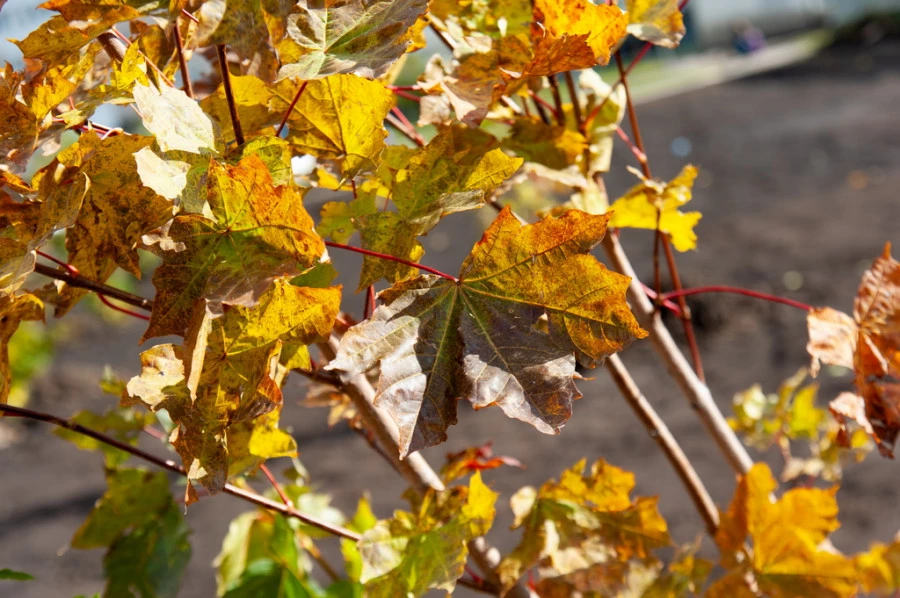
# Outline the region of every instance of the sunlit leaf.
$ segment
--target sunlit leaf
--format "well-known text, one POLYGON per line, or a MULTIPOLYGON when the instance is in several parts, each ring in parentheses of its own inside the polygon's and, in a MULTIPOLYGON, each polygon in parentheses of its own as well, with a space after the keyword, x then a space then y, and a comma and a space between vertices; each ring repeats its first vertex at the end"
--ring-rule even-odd
MULTIPOLYGON (((145 426, 152 424, 154 420, 154 416, 129 409, 113 409, 102 415, 87 411, 82 411, 71 417, 69 421, 112 437, 133 446, 137 446, 139 437, 142 433, 145 426)), ((69 430, 65 428, 57 428, 54 432, 58 436, 72 443, 82 450, 100 450, 105 454, 107 467, 114 468, 122 464, 131 456, 127 453, 93 438, 69 430)))
POLYGON ((535 0, 534 7, 536 24, 532 28, 535 40, 534 57, 524 72, 531 76, 540 76, 592 67, 598 64, 606 64, 609 60, 612 49, 624 35, 628 18, 616 5, 594 4, 588 0, 535 0))
POLYGON ((456 423, 456 404, 459 397, 468 400, 478 409, 497 404, 508 416, 528 422, 544 433, 557 433, 571 414, 572 401, 580 396, 574 384, 575 354, 580 362, 591 367, 646 334, 637 324, 623 298, 629 279, 609 271, 587 252, 604 236, 607 218, 573 211, 558 219, 548 219, 524 228, 506 208, 464 261, 458 283, 427 274, 400 283, 380 294, 385 303, 366 321, 344 334, 337 357, 328 369, 361 373, 381 362, 376 403, 389 411, 400 429, 401 455, 445 441, 448 426, 456 423), (546 314, 549 326, 545 332, 539 319, 546 314))
POLYGON ((655 230, 659 221, 659 229, 669 235, 675 248, 679 251, 687 251, 696 248, 697 238, 693 228, 701 218, 700 212, 683 212, 679 209, 691 199, 691 189, 697 174, 697 169, 689 165, 684 168, 678 176, 668 183, 652 180, 646 180, 631 189, 622 197, 616 200, 610 208, 612 215, 609 226, 613 228, 629 227, 655 230))
MULTIPOLYGON (((289 116, 287 138, 297 151, 321 158, 338 161, 345 176, 352 176, 363 170, 373 170, 379 155, 385 147, 384 141, 387 135, 382 123, 394 102, 393 94, 379 81, 371 81, 351 75, 333 75, 323 79, 310 81, 289 116)), ((288 109, 288 102, 281 98, 272 104, 279 112, 288 109)))
POLYGON ((721 525, 715 539, 722 553, 722 566, 736 571, 717 582, 709 590, 708 596, 720 597, 736 595, 735 588, 744 586, 743 594, 748 590, 746 575, 750 575, 762 593, 777 598, 791 598, 797 596, 848 597, 855 594, 855 569, 852 561, 837 553, 821 548, 820 544, 839 526, 837 519, 836 487, 829 490, 810 488, 798 488, 787 491, 778 501, 771 496, 778 486, 767 465, 757 462, 741 480, 727 512, 723 513, 721 525), (743 559, 745 541, 752 543, 752 556, 750 562, 743 559))
POLYGON ((666 48, 676 48, 685 34, 685 30, 678 0, 628 0, 626 4, 628 23, 627 31, 638 38, 666 48))
POLYGON ((498 495, 485 486, 477 472, 471 479, 468 487, 455 487, 442 494, 430 490, 415 513, 397 511, 392 519, 380 522, 364 533, 358 545, 364 566, 360 579, 365 585, 366 595, 373 598, 403 595, 420 595, 433 588, 452 592, 458 578, 462 576, 468 551, 467 542, 485 534, 490 528, 495 514, 494 505, 498 495))
POLYGON ((297 47, 287 50, 291 57, 281 56, 285 64, 278 75, 283 78, 315 79, 335 74, 351 73, 372 79, 381 76, 393 62, 405 52, 410 40, 407 33, 427 7, 427 0, 369 0, 365 2, 346 0, 331 2, 320 0, 301 0, 297 3, 296 12, 289 17, 287 32, 297 47))
MULTIPOLYGON (((846 367, 852 365, 855 375, 855 384, 859 399, 845 398, 832 404, 832 410, 841 422, 845 418, 854 419, 871 434, 882 454, 891 457, 897 437, 900 433, 900 359, 900 311, 896 299, 900 294, 900 264, 891 257, 889 243, 883 253, 864 274, 854 304, 853 318, 829 308, 812 310, 808 318, 810 341, 807 347, 813 358, 811 371, 817 371, 819 362, 846 367)), ((846 444, 850 434, 844 431, 841 437, 846 444)))
POLYGON ((863 590, 871 595, 882 597, 895 596, 900 588, 900 541, 896 537, 890 545, 877 542, 872 544, 867 552, 855 555, 854 560, 860 577, 859 581, 863 590))
MULTIPOLYGON (((321 289, 295 287, 279 279, 263 294, 255 307, 232 306, 221 317, 210 320, 203 312, 196 314, 184 347, 168 345, 154 347, 142 354, 143 372, 128 383, 127 390, 132 401, 140 401, 154 411, 165 408, 176 426, 169 438, 183 459, 190 484, 197 482, 213 493, 222 489, 229 475, 257 465, 267 458, 293 454, 295 447, 292 439, 277 429, 277 419, 263 416, 278 408, 282 402, 281 390, 274 379, 274 369, 284 343, 309 344, 325 337, 330 331, 339 306, 340 287, 321 289)), ((188 497, 190 503, 192 488, 189 484, 188 497)))
POLYGON ((153 86, 135 85, 133 92, 136 104, 141 114, 144 126, 154 135, 159 146, 163 151, 178 150, 200 154, 202 150, 215 151, 215 133, 212 120, 202 110, 197 103, 182 91, 168 86, 163 86, 158 90, 153 86))
POLYGON ((293 186, 275 186, 265 164, 257 156, 249 156, 234 166, 210 162, 207 186, 207 198, 215 221, 196 214, 179 215, 165 228, 143 238, 149 249, 164 259, 153 276, 157 292, 150 323, 143 339, 169 334, 184 335, 189 326, 196 303, 200 300, 212 314, 221 314, 224 304, 253 306, 275 278, 299 274, 317 260, 325 247, 313 230, 313 222, 302 206, 302 193, 293 186))
POLYGON ((515 517, 514 528, 523 528, 522 541, 502 562, 498 570, 504 589, 511 588, 528 568, 540 564, 550 577, 563 576, 594 568, 593 573, 585 572, 586 577, 593 578, 592 589, 619 587, 630 569, 622 564, 632 558, 646 559, 652 550, 670 544, 667 526, 657 510, 657 499, 641 497, 632 500, 630 494, 634 486, 634 475, 600 460, 596 462, 589 471, 585 471, 586 464, 583 460, 564 472, 559 481, 546 482, 538 491, 529 486, 520 490, 510 499, 515 517))

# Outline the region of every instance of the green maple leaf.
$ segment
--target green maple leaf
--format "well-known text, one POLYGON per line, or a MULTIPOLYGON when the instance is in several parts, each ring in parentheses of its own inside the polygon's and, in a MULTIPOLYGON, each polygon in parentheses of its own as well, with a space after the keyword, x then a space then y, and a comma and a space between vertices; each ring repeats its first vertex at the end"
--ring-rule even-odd
POLYGON ((628 345, 635 338, 646 336, 626 305, 624 295, 630 279, 609 271, 588 253, 604 236, 608 218, 572 211, 559 219, 549 219, 525 227, 505 208, 465 260, 457 282, 428 274, 400 283, 381 293, 385 305, 378 308, 370 319, 350 329, 343 337, 337 356, 328 369, 361 374, 380 362, 376 404, 389 412, 399 427, 401 456, 445 440, 447 427, 456 423, 456 404, 459 397, 470 401, 476 409, 497 405, 510 417, 523 420, 545 433, 557 433, 570 416, 572 401, 580 396, 574 384, 575 357, 589 367, 628 345))
POLYGON ((211 160, 207 180, 207 200, 214 220, 194 213, 176 216, 166 228, 144 238, 152 251, 163 258, 163 264, 156 270, 153 280, 158 292, 145 339, 170 334, 185 336, 198 300, 213 314, 221 314, 224 304, 252 306, 275 279, 299 274, 317 261, 324 248, 323 242, 313 230, 313 223, 302 204, 302 192, 292 186, 275 186, 264 161, 252 154, 233 167, 211 160))
POLYGON ((279 73, 280 78, 316 79, 334 74, 352 73, 371 79, 381 76, 393 62, 402 56, 410 42, 408 31, 427 8, 427 0, 371 0, 367 2, 310 0, 300 0, 296 5, 297 12, 288 18, 287 33, 293 44, 282 44, 279 49, 285 64, 279 73))
POLYGON ((108 489, 98 501, 86 520, 73 536, 72 546, 81 549, 105 547, 104 567, 107 583, 104 596, 132 596, 136 594, 144 598, 164 598, 176 596, 184 572, 191 555, 191 548, 187 538, 190 533, 181 514, 181 510, 175 503, 169 490, 168 478, 164 472, 152 473, 135 469, 113 470, 107 472, 108 489))
POLYGON ((392 519, 380 522, 364 533, 358 545, 363 567, 360 581, 365 584, 365 595, 370 597, 417 596, 435 588, 452 592, 458 578, 462 576, 468 552, 467 543, 487 533, 493 521, 497 495, 482 482, 480 473, 476 472, 472 477, 468 487, 455 487, 442 494, 430 490, 415 513, 397 511, 392 519))

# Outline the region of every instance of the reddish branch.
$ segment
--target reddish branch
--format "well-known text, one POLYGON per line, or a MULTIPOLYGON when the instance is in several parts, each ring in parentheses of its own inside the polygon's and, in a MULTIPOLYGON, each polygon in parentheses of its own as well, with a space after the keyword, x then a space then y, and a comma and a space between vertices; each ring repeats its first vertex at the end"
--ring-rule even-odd
POLYGON ((103 295, 117 299, 132 306, 149 311, 152 309, 152 301, 105 284, 99 283, 71 273, 62 271, 42 264, 36 264, 34 272, 65 282, 72 287, 81 288, 103 295))
POLYGON ((176 46, 180 71, 184 87, 184 92, 191 98, 195 98, 187 64, 184 54, 183 41, 179 28, 178 19, 176 18, 173 23, 173 35, 176 46))
POLYGON ((325 241, 326 246, 342 249, 381 259, 398 263, 430 273, 458 283, 458 278, 433 268, 394 256, 344 244, 329 241, 325 241))
POLYGON ((297 92, 288 107, 280 123, 276 133, 276 136, 280 137, 292 111, 308 85, 308 81, 303 81, 297 92))
MULTIPOLYGON (((187 476, 187 472, 180 466, 169 460, 165 460, 97 431, 60 417, 45 413, 0 403, 0 413, 48 423, 94 439, 105 444, 126 452, 147 462, 182 476, 187 476)), ((357 542, 361 539, 360 535, 342 527, 334 525, 303 513, 290 506, 281 504, 253 492, 226 483, 223 492, 243 499, 288 517, 295 518, 307 524, 337 536, 357 542)))
POLYGON ((813 309, 810 305, 791 299, 753 290, 737 287, 722 285, 710 285, 667 292, 660 295, 663 300, 701 294, 712 293, 726 293, 737 294, 791 306, 806 311, 810 311, 813 309))

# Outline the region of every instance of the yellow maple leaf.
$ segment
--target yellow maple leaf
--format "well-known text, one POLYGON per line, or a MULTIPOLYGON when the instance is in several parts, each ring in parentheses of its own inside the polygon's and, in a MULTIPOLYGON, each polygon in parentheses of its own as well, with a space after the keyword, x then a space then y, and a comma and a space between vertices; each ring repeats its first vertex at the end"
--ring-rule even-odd
POLYGON ((668 183, 644 178, 638 174, 642 181, 613 203, 611 207, 612 214, 609 224, 610 228, 636 228, 656 230, 659 210, 659 229, 669 235, 674 246, 679 251, 687 251, 696 248, 697 237, 693 229, 702 216, 699 212, 682 212, 679 208, 691 200, 691 190, 698 171, 693 165, 686 165, 678 175, 668 183))
POLYGON ((793 598, 797 596, 813 596, 848 597, 854 594, 856 573, 853 562, 842 555, 824 548, 823 543, 839 526, 835 496, 837 489, 796 488, 788 491, 778 501, 771 498, 778 485, 766 463, 757 463, 742 477, 728 510, 722 516, 722 522, 715 539, 722 553, 722 566, 729 569, 729 573, 709 589, 708 596, 719 597, 742 595, 735 588, 746 585, 746 574, 751 574, 763 595, 781 598, 793 598), (743 559, 746 542, 751 545, 752 554, 749 560, 743 559))

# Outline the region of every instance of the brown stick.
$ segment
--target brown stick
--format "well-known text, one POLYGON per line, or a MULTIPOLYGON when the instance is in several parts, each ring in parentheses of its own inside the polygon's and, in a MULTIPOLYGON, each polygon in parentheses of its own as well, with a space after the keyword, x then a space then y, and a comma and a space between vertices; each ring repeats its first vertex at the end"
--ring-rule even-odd
POLYGON ((245 144, 245 139, 241 127, 230 79, 230 72, 228 66, 225 46, 217 43, 216 48, 217 56, 224 89, 232 123, 236 141, 239 146, 245 144))
MULTIPOLYGON (((187 477, 187 472, 180 466, 169 460, 164 460, 126 443, 66 419, 50 414, 5 404, 0 404, 0 411, 11 415, 52 424, 91 438, 123 451, 166 470, 187 477)), ((307 524, 332 534, 357 542, 361 538, 359 534, 302 513, 287 505, 283 505, 250 491, 232 485, 227 483, 223 490, 224 493, 233 495, 288 517, 295 518, 307 524)))
POLYGON ((743 475, 749 470, 753 462, 743 445, 728 424, 715 402, 708 387, 699 379, 681 352, 644 291, 642 285, 615 235, 607 235, 603 241, 603 247, 614 269, 631 278, 628 297, 632 310, 641 326, 650 332, 650 340, 670 374, 715 441, 734 471, 743 475))
POLYGON ((184 91, 191 99, 195 98, 187 64, 184 56, 183 41, 178 25, 177 17, 173 23, 174 39, 176 46, 179 61, 179 65, 184 87, 184 91))
POLYGON ((123 302, 148 311, 152 310, 152 301, 105 284, 90 280, 80 276, 75 276, 68 272, 65 272, 52 267, 41 264, 36 264, 34 272, 62 281, 73 287, 82 288, 100 294, 117 299, 123 302))
POLYGON ((662 450, 684 485, 703 520, 710 535, 714 537, 719 525, 718 510, 701 479, 680 446, 663 421, 641 392, 625 367, 618 355, 611 355, 605 362, 606 368, 624 398, 662 450))

